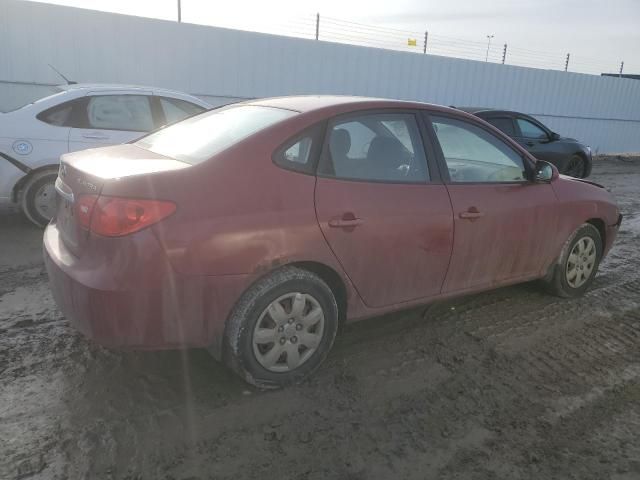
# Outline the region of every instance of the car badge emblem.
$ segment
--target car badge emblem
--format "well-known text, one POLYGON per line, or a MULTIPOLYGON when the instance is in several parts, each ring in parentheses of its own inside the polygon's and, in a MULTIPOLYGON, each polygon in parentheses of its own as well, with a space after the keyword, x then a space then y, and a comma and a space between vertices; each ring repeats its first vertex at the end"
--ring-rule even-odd
POLYGON ((22 155, 27 155, 31 153, 33 149, 33 148, 32 144, 28 141, 24 140, 18 140, 13 143, 12 148, 13 149, 15 153, 22 155))

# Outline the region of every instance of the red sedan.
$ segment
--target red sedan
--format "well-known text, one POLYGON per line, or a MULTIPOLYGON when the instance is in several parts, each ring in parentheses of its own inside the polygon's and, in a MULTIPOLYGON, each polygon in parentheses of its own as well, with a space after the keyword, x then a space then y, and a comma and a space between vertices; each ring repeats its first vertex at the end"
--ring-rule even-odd
POLYGON ((143 349, 206 347, 251 383, 267 388, 293 383, 314 371, 328 354, 341 322, 363 318, 444 298, 542 278, 554 293, 566 297, 582 295, 594 278, 599 262, 611 247, 622 218, 608 191, 596 184, 562 176, 550 164, 536 160, 519 145, 481 119, 453 109, 419 103, 349 97, 301 96, 247 102, 209 111, 150 134, 131 144, 63 155, 56 187, 58 194, 57 216, 44 232, 44 254, 55 299, 65 314, 86 336, 103 345, 143 349))

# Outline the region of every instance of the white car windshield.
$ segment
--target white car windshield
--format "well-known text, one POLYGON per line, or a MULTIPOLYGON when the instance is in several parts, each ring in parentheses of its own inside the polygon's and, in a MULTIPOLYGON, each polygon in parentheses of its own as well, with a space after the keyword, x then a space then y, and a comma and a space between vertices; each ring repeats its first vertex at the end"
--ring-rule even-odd
POLYGON ((233 105, 223 108, 209 111, 174 124, 151 134, 137 141, 135 145, 162 155, 170 157, 193 164, 200 163, 241 140, 280 121, 298 114, 294 111, 277 108, 249 105, 233 105))

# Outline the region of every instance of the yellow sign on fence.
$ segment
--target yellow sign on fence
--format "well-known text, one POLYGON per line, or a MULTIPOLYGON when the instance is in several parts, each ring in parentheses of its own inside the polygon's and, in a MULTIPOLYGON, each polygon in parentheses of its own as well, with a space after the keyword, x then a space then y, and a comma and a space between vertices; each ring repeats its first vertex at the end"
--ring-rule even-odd
POLYGON ((407 41, 408 46, 417 46, 417 40, 415 39, 409 38, 407 41))

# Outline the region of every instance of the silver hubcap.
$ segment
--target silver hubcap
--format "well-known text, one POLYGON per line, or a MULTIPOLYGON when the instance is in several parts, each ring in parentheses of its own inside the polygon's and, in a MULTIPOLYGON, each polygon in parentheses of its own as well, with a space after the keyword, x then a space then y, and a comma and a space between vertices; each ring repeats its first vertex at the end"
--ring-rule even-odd
POLYGON ((573 288, 577 288, 583 285, 590 277, 595 265, 596 259, 596 249, 595 242, 589 237, 583 237, 575 244, 568 258, 566 269, 566 279, 568 284, 573 288))
POLYGON ((54 183, 50 182, 39 187, 34 196, 34 204, 36 212, 41 216, 48 220, 53 217, 55 210, 55 190, 54 183))
POLYGON ((324 314, 322 308, 314 297, 308 294, 294 292, 282 296, 272 302, 261 314, 254 329, 252 342, 255 358, 266 369, 273 372, 285 372, 293 370, 301 365, 311 357, 318 347, 322 338, 324 326, 324 314))

